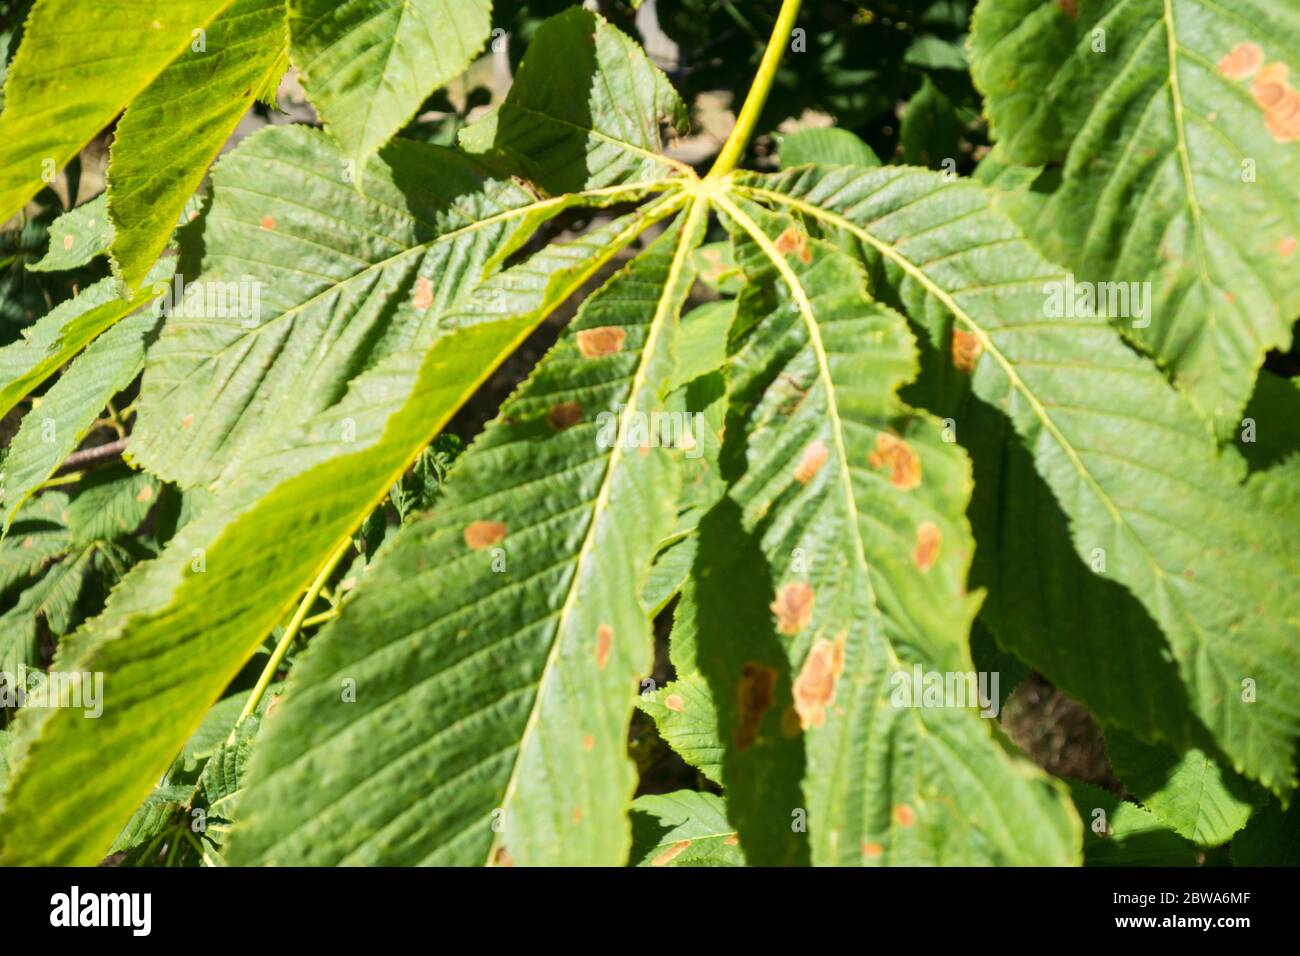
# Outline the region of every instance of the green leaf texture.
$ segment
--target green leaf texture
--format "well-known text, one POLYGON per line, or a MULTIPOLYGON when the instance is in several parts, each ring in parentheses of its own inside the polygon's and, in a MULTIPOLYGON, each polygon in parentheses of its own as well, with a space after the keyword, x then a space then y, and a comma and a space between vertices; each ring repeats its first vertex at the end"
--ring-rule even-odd
POLYGON ((110 399, 134 380, 143 365, 146 336, 158 322, 157 317, 146 311, 120 322, 90 344, 26 416, 4 455, 0 489, 6 532, 18 510, 30 494, 57 469, 61 462, 76 448, 110 399))
POLYGON ((49 247, 45 257, 27 267, 33 271, 58 271, 72 269, 88 264, 96 257, 107 252, 113 237, 112 225, 107 213, 107 195, 101 195, 63 214, 51 224, 49 231, 49 247))
POLYGON ((190 290, 180 296, 148 357, 138 419, 129 449, 136 462, 183 486, 209 484, 240 469, 251 452, 290 434, 294 427, 337 402, 351 379, 389 354, 427 342, 440 317, 551 215, 584 200, 583 196, 538 199, 515 181, 488 177, 477 163, 447 149, 400 141, 372 164, 363 195, 346 181, 338 148, 323 133, 303 127, 278 127, 256 134, 219 162, 214 171, 214 200, 204 220, 202 267, 198 276, 183 276, 190 290))
POLYGON ((1238 769, 1282 793, 1294 787, 1294 740, 1300 729, 1300 595, 1292 586, 1298 562, 1292 538, 1244 481, 1245 465, 1233 452, 1220 456, 1200 420, 1150 363, 1131 352, 1105 320, 1093 317, 1058 319, 1044 316, 1045 288, 1062 274, 1032 250, 1017 229, 994 209, 983 187, 913 170, 811 170, 747 179, 737 189, 796 212, 859 245, 886 285, 945 354, 956 345, 978 398, 1007 415, 1068 519, 1075 551, 1086 563, 1098 548, 1106 555, 1106 575, 1129 589, 1166 634, 1192 708, 1238 769))
POLYGON ((179 531, 158 559, 138 565, 114 591, 103 614, 60 645, 57 669, 103 671, 115 701, 99 720, 81 720, 60 709, 19 714, 18 766, 0 809, 0 861, 95 864, 240 668, 339 549, 349 547, 355 530, 462 403, 534 328, 628 243, 673 209, 660 201, 567 244, 549 247, 482 284, 477 297, 462 304, 430 347, 398 352, 352 382, 343 401, 252 458, 238 479, 179 531))
POLYGON ((1149 316, 1116 318, 1127 335, 1156 357, 1222 435, 1237 424, 1265 352, 1291 343, 1291 324, 1300 310, 1300 276, 1293 264, 1300 232, 1300 95, 1292 71, 1300 64, 1300 7, 1271 0, 1077 0, 985 0, 977 9, 972 40, 975 81, 984 92, 994 133, 1011 162, 1023 165, 1063 163, 1062 183, 1045 206, 1043 243, 1049 255, 1091 282, 1152 283, 1149 316))
POLYGON ((897 688, 919 670, 974 675, 965 641, 978 603, 964 588, 972 545, 964 511, 970 488, 969 465, 961 449, 943 440, 938 422, 898 401, 896 390, 916 373, 916 348, 901 315, 869 298, 863 269, 831 245, 809 237, 794 221, 743 200, 718 200, 737 240, 736 260, 751 279, 740 300, 737 330, 747 330, 733 354, 723 470, 732 487, 699 525, 700 552, 682 600, 697 607, 698 661, 717 707, 729 817, 752 864, 1072 863, 1077 854, 1078 826, 1064 794, 1028 763, 1009 755, 969 698, 934 707, 897 688))
POLYGON ((1181 836, 1201 846, 1212 847, 1226 843, 1265 801, 1266 794, 1223 766, 1210 754, 1194 748, 1180 754, 1165 747, 1147 745, 1120 731, 1107 732, 1107 756, 1116 774, 1139 803, 1181 836))
POLYGON ((461 144, 471 152, 489 154, 553 194, 663 178, 687 167, 663 156, 662 123, 679 132, 687 129, 688 111, 669 82, 630 38, 593 13, 576 7, 545 22, 536 33, 505 101, 495 110, 461 132, 461 144))
POLYGON ((464 70, 483 48, 491 26, 491 0, 407 0, 401 3, 373 0, 289 0, 291 58, 302 74, 305 88, 326 126, 360 178, 370 158, 410 121, 426 97, 464 70))
POLYGON ((726 820, 724 799, 710 793, 682 790, 673 793, 641 796, 632 803, 632 823, 634 838, 631 860, 633 865, 641 867, 731 867, 744 865, 744 859, 735 830, 726 820))
POLYGON ((1087 866, 1194 866, 1199 864, 1197 847, 1185 840, 1143 808, 1090 784, 1071 782, 1071 791, 1079 813, 1085 824, 1084 845, 1084 861, 1087 866))
POLYGON ((38 0, 25 23, 24 37, 5 77, 4 111, 0 115, 0 222, 8 219, 145 89, 192 42, 192 31, 206 28, 233 0, 173 0, 163 9, 151 4, 120 2, 90 5, 74 0, 38 0))
POLYGON ((141 281, 168 242, 178 217, 206 174, 208 168, 254 100, 283 73, 286 32, 283 0, 235 0, 208 26, 203 36, 198 38, 134 99, 116 129, 109 172, 108 210, 116 230, 110 249, 119 274, 132 289, 141 281))
MULTIPOLYGON (((141 290, 128 299, 120 296, 121 284, 110 276, 87 288, 74 298, 62 303, 27 329, 24 339, 0 349, 0 414, 6 413, 113 324, 145 305, 153 298, 154 292, 141 290)), ((164 282, 170 277, 171 261, 163 261, 156 266, 155 281, 164 282)))
POLYGON ((623 864, 631 842, 626 812, 636 782, 625 739, 639 680, 651 668, 651 628, 639 595, 658 541, 672 527, 678 451, 643 444, 634 431, 662 409, 663 388, 673 370, 671 340, 693 276, 691 252, 700 235, 704 208, 697 201, 680 222, 586 301, 576 320, 495 422, 457 462, 435 515, 407 526, 384 552, 342 614, 314 643, 291 678, 285 704, 259 746, 229 859, 243 863, 418 863, 623 864), (340 704, 341 680, 355 681, 356 703, 340 704), (283 798, 288 792, 299 795, 292 813, 283 798))

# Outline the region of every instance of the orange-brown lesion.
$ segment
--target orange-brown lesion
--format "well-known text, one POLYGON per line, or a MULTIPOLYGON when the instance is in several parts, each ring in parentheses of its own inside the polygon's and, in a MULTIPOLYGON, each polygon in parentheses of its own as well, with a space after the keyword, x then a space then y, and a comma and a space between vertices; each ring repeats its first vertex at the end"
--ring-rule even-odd
POLYGON ((778 673, 776 668, 756 663, 750 662, 744 665, 736 690, 737 717, 735 731, 736 748, 742 751, 748 749, 757 741, 759 728, 764 715, 772 706, 778 673))
POLYGON ((876 447, 869 457, 868 462, 871 468, 878 470, 888 469, 890 483, 900 490, 909 490, 919 486, 921 479, 921 463, 918 455, 908 442, 893 434, 886 432, 882 432, 877 436, 876 447))
POLYGON ((844 652, 846 635, 842 632, 834 642, 823 638, 815 641, 794 684, 793 693, 800 724, 804 729, 821 726, 824 722, 826 709, 833 701, 837 684, 844 667, 844 652))
POLYGON ((1285 64, 1275 63, 1266 66, 1257 73, 1252 83, 1252 94, 1265 115, 1266 126, 1271 136, 1279 143, 1300 142, 1300 91, 1293 88, 1288 81, 1289 69, 1285 64))
POLYGON ((811 249, 809 248, 807 235, 797 227, 792 225, 783 231, 777 239, 775 244, 777 251, 783 255, 794 253, 799 260, 805 264, 811 263, 812 259, 811 249))
POLYGON ((807 625, 812 615, 815 597, 813 588, 807 582, 797 581, 785 584, 778 591, 770 607, 777 620, 777 628, 780 633, 789 636, 795 635, 807 625))
POLYGON ((960 329, 954 329, 952 337, 952 357, 955 368, 959 371, 968 374, 973 373, 983 347, 979 337, 974 333, 960 329))
POLYGON ((1264 58, 1263 50, 1257 44, 1246 42, 1238 44, 1218 61, 1218 69, 1221 75, 1230 79, 1239 80, 1250 76, 1262 65, 1264 58))

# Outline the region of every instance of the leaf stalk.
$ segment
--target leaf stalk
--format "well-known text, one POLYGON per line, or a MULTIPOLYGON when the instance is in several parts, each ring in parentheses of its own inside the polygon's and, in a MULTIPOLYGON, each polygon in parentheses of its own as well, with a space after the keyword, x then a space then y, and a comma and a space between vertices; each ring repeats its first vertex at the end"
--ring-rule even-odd
POLYGON ((766 102, 803 0, 784 0, 758 69, 734 127, 706 178, 711 180, 721 178, 734 170, 742 157, 766 102))

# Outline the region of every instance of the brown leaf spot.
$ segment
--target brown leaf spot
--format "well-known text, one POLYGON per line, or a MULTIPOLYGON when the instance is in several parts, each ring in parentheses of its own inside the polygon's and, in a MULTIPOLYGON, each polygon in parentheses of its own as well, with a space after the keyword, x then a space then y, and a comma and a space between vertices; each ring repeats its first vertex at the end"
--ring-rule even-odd
POLYGON ((915 823, 916 817, 915 811, 908 804, 897 804, 893 811, 893 818, 895 823, 901 827, 910 827, 915 823))
POLYGON ((757 740, 759 726, 765 713, 771 707, 778 671, 773 667, 750 662, 744 665, 736 690, 737 718, 735 737, 737 748, 742 751, 748 749, 757 740))
POLYGON ((501 522, 482 520, 476 520, 466 526, 463 533, 466 544, 472 551, 481 551, 501 541, 507 533, 507 526, 501 522))
POLYGON ((603 624, 598 628, 597 635, 596 658, 598 670, 603 670, 608 661, 614 635, 612 628, 603 624))
POLYGON ((684 711, 684 701, 678 694, 669 694, 664 701, 664 706, 669 710, 680 713, 684 711))
POLYGON ((261 228, 265 230, 272 231, 277 228, 277 222, 275 218, 269 214, 263 216, 260 221, 261 228))
POLYGON ((1300 92, 1292 88, 1288 81, 1289 69, 1284 63, 1271 63, 1259 70, 1252 81, 1251 92, 1257 104, 1265 114, 1266 128, 1276 141, 1282 143, 1300 141, 1300 92))
POLYGON ((778 591, 775 599, 769 607, 776 617, 779 632, 786 635, 795 635, 808 623, 812 614, 815 596, 813 588, 807 583, 798 581, 785 584, 778 591))
POLYGON ((1077 18, 1078 12, 1078 7, 1077 0, 1057 0, 1058 7, 1066 17, 1073 19, 1077 18))
POLYGON ((514 867, 515 863, 505 847, 501 845, 495 852, 493 858, 493 865, 503 867, 514 867))
POLYGON ((22 542, 22 548, 32 548, 34 545, 34 539, 30 536, 26 536, 22 542))
POLYGON ((777 251, 783 255, 793 252, 802 263, 807 264, 812 260, 811 250, 808 245, 808 238, 803 231, 792 225, 782 232, 775 244, 777 251))
POLYGON ((890 483, 901 490, 909 490, 919 486, 921 478, 921 466, 917 454, 907 442, 893 434, 882 432, 877 437, 876 448, 869 458, 869 464, 874 469, 888 468, 890 472, 890 483))
POLYGON ((423 312, 429 308, 433 301, 433 292, 432 285, 429 279, 424 277, 420 277, 416 280, 413 297, 413 303, 415 308, 423 312))
POLYGON ((581 823, 583 816, 583 812, 581 806, 576 806, 572 813, 572 821, 574 825, 578 825, 581 823))
POLYGON ((154 490, 151 485, 144 485, 140 490, 136 497, 136 500, 143 503, 148 502, 153 498, 154 490))
POLYGON ((845 634, 841 633, 835 642, 823 638, 815 641, 794 684, 793 696, 801 727, 805 729, 821 726, 825 719, 825 708, 833 701, 838 680, 843 670, 845 634))
POLYGON ((563 402, 552 407, 548 412, 547 419, 551 427, 557 431, 563 431, 581 422, 583 415, 583 408, 578 402, 563 402))
POLYGON ((1237 44, 1228 54, 1221 58, 1218 64, 1218 69, 1221 75, 1233 80, 1238 80, 1246 78, 1255 72, 1263 62, 1264 56, 1263 50, 1257 44, 1246 42, 1237 44))
POLYGON ((194 417, 192 413, 184 416, 180 424, 182 429, 188 429, 192 423, 194 417))
POLYGON ((1294 236, 1286 236, 1278 243, 1277 250, 1279 256, 1286 258, 1292 255, 1295 251, 1297 247, 1297 238, 1294 236))
POLYGON ((973 373, 978 359, 982 352, 982 344, 976 334, 956 328, 953 333, 951 346, 953 363, 958 371, 968 374, 973 373))
POLYGON ((794 477, 802 484, 807 484, 816 474, 828 459, 828 450, 824 440, 816 439, 805 447, 799 463, 794 471, 794 477))
POLYGON ((583 739, 582 744, 584 751, 590 752, 594 748, 595 742, 594 734, 586 734, 583 739))
POLYGON ((728 846, 735 846, 739 845, 738 836, 734 833, 724 838, 724 844, 728 846))
POLYGON ((883 849, 878 843, 867 842, 862 845, 862 852, 864 857, 870 859, 877 859, 883 855, 883 849))
POLYGON ((615 354, 621 351, 626 335, 624 328, 613 326, 605 326, 582 330, 577 333, 577 343, 581 355, 586 358, 596 358, 615 354))
POLYGON ((687 849, 691 844, 691 840, 682 840, 669 847, 654 857, 652 861, 652 865, 658 867, 665 866, 687 849))
POLYGON ((74 244, 74 240, 73 236, 69 234, 64 236, 63 241, 63 246, 64 250, 70 250, 74 244))
POLYGON ((933 565, 939 553, 942 540, 942 532, 934 522, 924 521, 916 528, 916 543, 912 557, 914 563, 920 571, 927 572, 933 565))

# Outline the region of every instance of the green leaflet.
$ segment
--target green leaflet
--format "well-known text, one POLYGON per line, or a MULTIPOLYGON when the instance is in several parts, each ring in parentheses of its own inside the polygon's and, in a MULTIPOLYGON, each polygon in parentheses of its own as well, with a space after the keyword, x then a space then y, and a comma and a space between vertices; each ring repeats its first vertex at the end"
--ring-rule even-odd
MULTIPOLYGON (((718 734, 717 714, 705 678, 696 670, 684 671, 678 668, 678 677, 651 695, 644 695, 636 702, 639 708, 654 719, 659 734, 684 761, 699 770, 708 780, 721 785, 724 748, 718 734)), ((681 642, 684 617, 679 612, 675 620, 671 643, 674 650, 681 642)))
POLYGON ((1084 822, 1084 859, 1087 866, 1196 866, 1200 862, 1197 848, 1179 836, 1146 810, 1090 784, 1071 781, 1071 792, 1079 814, 1084 822))
POLYGON ((402 3, 377 3, 371 0, 292 0, 288 3, 292 61, 301 72, 311 100, 361 183, 370 158, 410 121, 426 98, 450 79, 461 73, 484 47, 491 24, 491 0, 408 0, 402 3))
POLYGON ((661 124, 666 120, 675 131, 686 131, 689 112, 669 82, 632 40, 597 15, 576 7, 546 21, 537 31, 506 100, 496 109, 461 132, 461 145, 470 152, 485 154, 554 194, 653 180, 689 171, 683 164, 662 156, 661 124))
POLYGON ((1151 364, 1130 352, 1104 320, 1091 317, 1060 319, 1044 317, 1044 299, 1062 273, 1033 252, 1015 228, 992 208, 983 188, 904 168, 866 171, 808 169, 768 178, 744 177, 738 190, 797 212, 859 242, 866 257, 881 268, 882 279, 945 354, 956 344, 966 366, 974 363, 975 396, 1006 413, 1069 520, 1076 553, 1086 562, 1101 548, 1109 577, 1129 588, 1164 631, 1175 656, 1190 705, 1237 768, 1283 794, 1294 787, 1293 739, 1300 733, 1300 594, 1291 586, 1300 561, 1278 521, 1265 520, 1261 496, 1242 484, 1246 472, 1238 456, 1218 455, 1200 420, 1151 364))
POLYGON ((4 454, 0 498, 4 511, 3 528, 7 532, 16 512, 41 483, 51 476, 61 463, 79 444, 109 400, 133 381, 143 364, 145 337, 157 324, 158 318, 147 311, 118 323, 89 345, 24 418, 17 434, 4 454))
MULTIPOLYGON (((77 496, 62 510, 73 545, 88 545, 97 542, 106 542, 129 535, 139 527, 159 500, 163 485, 148 473, 130 471, 124 465, 100 469, 86 476, 79 482, 77 496)), ((42 495, 40 499, 24 508, 23 517, 46 496, 42 495)))
POLYGON ((113 237, 113 228, 107 212, 107 195, 101 195, 59 216, 49 227, 49 250, 41 260, 28 266, 31 271, 58 271, 76 268, 88 264, 96 257, 107 252, 113 237))
POLYGON ((964 590, 972 543, 963 512, 969 489, 969 465, 960 450, 942 439, 938 422, 901 404, 894 392, 916 372, 915 348, 902 316, 868 298, 863 269, 842 253, 749 202, 717 199, 737 244, 736 258, 751 279, 741 299, 730 371, 731 408, 722 468, 731 485, 726 497, 699 523, 699 554, 682 602, 695 605, 699 662, 718 711, 728 815, 752 864, 1069 863, 1077 856, 1078 828, 1063 793, 1029 765, 1011 755, 972 711, 973 699, 928 707, 910 691, 913 669, 974 674, 964 640, 977 604, 964 590))
POLYGON ((302 127, 278 127, 253 135, 214 167, 214 200, 203 222, 203 262, 197 277, 184 274, 190 262, 184 257, 166 324, 148 356, 139 414, 129 450, 135 461, 182 486, 209 484, 238 472, 258 448, 289 436, 300 423, 336 403, 352 378, 389 355, 427 342, 438 321, 544 221, 569 206, 586 201, 595 204, 635 194, 624 191, 540 199, 513 180, 488 177, 476 162, 446 149, 398 141, 371 164, 363 195, 345 178, 341 154, 325 134, 302 127))
POLYGON ((1147 745, 1120 731, 1110 731, 1106 736, 1108 760, 1126 788, 1143 807, 1181 836, 1201 846, 1212 847, 1225 843, 1246 824, 1254 811, 1264 803, 1267 795, 1258 788, 1223 767, 1209 754, 1194 748, 1179 754, 1165 747, 1147 745))
POLYGON ((1148 314, 1115 317, 1116 324, 1167 368, 1221 436, 1236 426, 1265 352, 1291 343, 1291 323, 1300 311, 1300 278, 1289 262, 1300 236, 1300 124, 1293 106, 1294 84, 1285 74, 1300 62, 1300 8, 1271 0, 1240 0, 1229 7, 1211 0, 1082 0, 1068 9, 1054 0, 986 0, 978 6, 972 38, 974 78, 987 97, 987 113, 1009 161, 1023 165, 1064 162, 1062 182, 1045 206, 1040 239, 1048 256, 1073 268, 1079 280, 1151 284, 1148 314))
POLYGON ((900 139, 903 150, 903 163, 943 170, 950 175, 955 175, 962 129, 962 123, 952 102, 927 75, 920 90, 909 101, 901 119, 900 139))
POLYGON ((680 310, 693 280, 691 251, 701 235, 704 207, 697 199, 680 222, 587 300, 575 321, 498 418, 457 462, 435 515, 405 527, 385 550, 339 618, 316 640, 293 675, 283 709, 260 743, 229 860, 242 863, 421 863, 622 864, 629 846, 626 812, 636 780, 624 748, 638 680, 651 666, 651 630, 639 595, 657 542, 672 525, 677 452, 645 444, 673 367, 671 348, 680 310), (356 687, 355 703, 340 703, 344 680, 356 687))
POLYGON ((721 866, 744 866, 744 856, 739 847, 735 830, 726 820, 724 799, 710 793, 682 790, 671 793, 638 797, 632 804, 633 845, 631 855, 632 865, 644 867, 721 866))
POLYGON ((109 171, 108 210, 116 230, 110 249, 119 275, 131 289, 141 281, 166 245, 179 216, 217 154, 253 102, 269 84, 272 90, 283 72, 286 37, 284 0, 233 0, 182 53, 135 98, 117 126, 109 171), (159 169, 174 169, 178 174, 159 176, 159 169))
POLYGON ((1080 702, 1105 726, 1122 726, 1148 740, 1163 740, 1181 748, 1204 733, 1190 711, 1172 651, 1150 615, 1134 595, 1111 577, 1093 569, 1105 567, 1104 555, 1090 552, 1083 560, 1071 544, 1070 523, 1054 495, 1035 468, 1034 460, 1005 416, 970 393, 968 377, 962 376, 963 396, 954 409, 940 412, 953 421, 957 439, 970 451, 974 462, 975 490, 969 512, 977 542, 970 583, 988 591, 980 613, 999 644, 1019 656, 1080 702))
POLYGON ((51 491, 32 502, 18 521, 13 526, 9 535, 0 540, 0 595, 4 595, 12 587, 33 577, 49 562, 67 551, 71 540, 66 527, 68 498, 60 491, 51 491))
POLYGON ((779 156, 781 168, 785 169, 807 164, 860 166, 866 168, 882 165, 881 161, 871 147, 850 131, 834 127, 803 129, 781 138, 779 156))
POLYGON ((460 405, 535 326, 641 232, 674 209, 675 196, 652 204, 566 245, 552 246, 489 280, 446 321, 446 329, 427 350, 398 352, 354 381, 342 403, 305 424, 289 439, 266 446, 232 485, 178 532, 157 560, 139 565, 113 594, 103 614, 60 645, 57 669, 103 672, 115 701, 99 720, 78 720, 65 709, 19 714, 16 770, 0 810, 0 861, 30 863, 96 863, 233 676, 339 548, 348 547, 355 529, 460 405))
MULTIPOLYGON (((150 302, 156 293, 142 289, 128 299, 120 295, 121 285, 116 279, 106 278, 83 290, 78 296, 61 304, 28 329, 24 340, 0 348, 0 410, 4 414, 84 348, 96 337, 121 319, 150 302)), ((164 283, 171 276, 172 260, 162 260, 155 267, 152 277, 155 282, 164 283)))
POLYGON ((25 25, 24 38, 5 76, 4 112, 0 115, 0 222, 8 219, 118 114, 191 44, 193 31, 207 27, 233 0, 171 0, 164 10, 145 4, 118 5, 104 9, 75 0, 38 0, 25 25))

